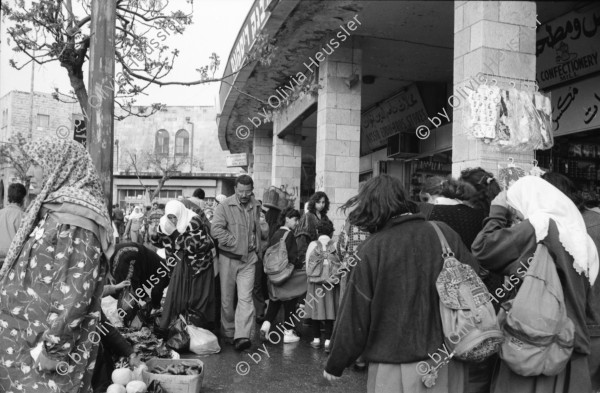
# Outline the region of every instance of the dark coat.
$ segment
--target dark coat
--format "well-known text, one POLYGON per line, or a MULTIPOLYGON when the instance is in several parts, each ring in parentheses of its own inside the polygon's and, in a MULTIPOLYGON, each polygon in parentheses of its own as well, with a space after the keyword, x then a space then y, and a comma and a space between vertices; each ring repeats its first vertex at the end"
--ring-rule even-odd
MULTIPOLYGON (((420 361, 428 358, 428 354, 436 352, 443 345, 443 335, 439 307, 439 298, 435 283, 443 265, 442 249, 434 228, 426 222, 422 213, 393 218, 383 229, 372 235, 359 246, 358 260, 350 277, 332 337, 332 349, 326 367, 328 373, 337 376, 362 353, 367 362, 400 364, 420 361)), ((459 235, 446 224, 437 222, 459 261, 470 265, 478 272, 478 264, 464 245, 459 235)))

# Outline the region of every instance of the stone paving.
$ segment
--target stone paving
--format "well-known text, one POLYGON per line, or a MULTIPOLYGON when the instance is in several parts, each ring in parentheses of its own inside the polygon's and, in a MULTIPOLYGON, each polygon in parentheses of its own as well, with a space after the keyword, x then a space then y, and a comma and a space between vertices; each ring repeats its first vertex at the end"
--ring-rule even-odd
MULTIPOLYGON (((222 350, 219 354, 207 356, 199 356, 191 354, 182 355, 182 358, 200 358, 205 364, 205 375, 203 383, 202 393, 228 392, 235 393, 256 393, 261 392, 276 393, 283 392, 287 393, 306 392, 347 393, 366 392, 367 371, 360 372, 355 370, 351 367, 346 369, 341 379, 334 383, 330 383, 324 379, 322 375, 327 356, 323 349, 314 349, 309 345, 310 333, 305 333, 299 342, 290 344, 275 344, 261 342, 255 329, 251 348, 241 353, 236 351, 232 345, 222 344, 222 350), (242 375, 236 371, 236 365, 240 362, 246 362, 249 368, 244 365, 238 367, 242 375), (251 355, 256 361, 252 360, 251 355)), ((305 331, 310 330, 304 326, 305 331)))

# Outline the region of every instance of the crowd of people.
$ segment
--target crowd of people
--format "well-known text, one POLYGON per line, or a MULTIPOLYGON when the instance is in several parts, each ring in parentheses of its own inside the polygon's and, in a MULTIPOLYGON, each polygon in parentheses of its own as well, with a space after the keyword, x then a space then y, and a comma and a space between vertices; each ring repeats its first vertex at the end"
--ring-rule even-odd
MULTIPOLYGON (((464 170, 458 179, 435 176, 428 178, 417 201, 410 200, 400 180, 384 174, 365 182, 358 193, 340 208, 347 220, 338 234, 329 216, 329 196, 320 190, 310 197, 303 211, 264 204, 255 197, 252 177, 243 174, 235 180, 234 195, 217 197, 216 208, 208 209, 203 190, 197 189, 192 197, 168 201, 164 206, 136 207, 127 214, 115 205, 110 216, 91 157, 81 145, 72 141, 47 138, 25 146, 32 163, 29 207, 24 211, 25 187, 18 185, 9 186, 9 205, 0 212, 0 244, 0 348, 0 391, 25 391, 89 392, 100 384, 97 369, 111 360, 88 336, 105 317, 100 306, 102 296, 144 287, 154 277, 148 296, 156 333, 167 339, 172 324, 181 316, 190 324, 209 330, 240 352, 251 347, 255 326, 261 340, 270 341, 283 307, 283 346, 309 336, 308 344, 329 354, 322 376, 333 382, 349 367, 368 368, 367 392, 586 393, 600 388, 600 290, 595 283, 599 270, 600 207, 582 201, 572 182, 563 175, 525 176, 504 190, 491 172, 478 168, 464 170), (544 245, 557 272, 568 318, 573 322, 574 339, 565 350, 572 351, 560 373, 520 376, 498 352, 476 363, 449 357, 440 367, 431 355, 444 346, 444 327, 437 282, 449 254, 480 277, 490 295, 506 290, 507 279, 536 254, 539 245, 544 245), (269 268, 276 255, 285 255, 285 280, 275 280, 269 268), (60 361, 70 364, 67 375, 55 371, 60 361), (419 371, 423 363, 436 371, 425 375, 419 371), (71 351, 83 351, 86 355, 75 362, 71 351), (116 246, 112 228, 116 226, 121 242, 116 246)), ((125 356, 137 357, 116 330, 106 337, 125 356)), ((494 312, 507 313, 508 303, 494 303, 494 312)), ((520 288, 517 283, 503 299, 514 299, 520 288)))

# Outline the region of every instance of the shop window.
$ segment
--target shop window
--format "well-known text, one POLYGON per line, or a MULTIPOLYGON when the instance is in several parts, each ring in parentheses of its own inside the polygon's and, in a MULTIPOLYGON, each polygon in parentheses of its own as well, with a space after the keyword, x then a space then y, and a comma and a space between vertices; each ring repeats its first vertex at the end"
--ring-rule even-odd
POLYGON ((159 198, 164 199, 177 199, 178 196, 182 195, 182 190, 161 190, 159 194, 159 198))
POLYGON ((166 155, 170 154, 169 153, 169 135, 167 131, 165 130, 158 130, 156 134, 155 147, 155 154, 166 155))
POLYGON ((188 131, 182 129, 178 131, 176 135, 175 148, 175 155, 180 156, 189 156, 189 135, 188 131))

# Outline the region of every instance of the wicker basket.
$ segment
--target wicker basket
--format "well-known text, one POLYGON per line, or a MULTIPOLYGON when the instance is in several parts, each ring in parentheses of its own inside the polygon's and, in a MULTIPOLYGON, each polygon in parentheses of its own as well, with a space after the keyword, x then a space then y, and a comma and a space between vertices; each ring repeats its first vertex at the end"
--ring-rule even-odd
POLYGON ((142 377, 147 386, 154 380, 158 381, 163 388, 169 393, 198 393, 201 391, 202 383, 204 376, 204 363, 197 359, 165 359, 153 358, 146 363, 149 370, 156 366, 164 367, 181 364, 186 365, 199 365, 203 368, 199 375, 179 375, 157 374, 149 372, 145 370, 142 373, 142 377))

